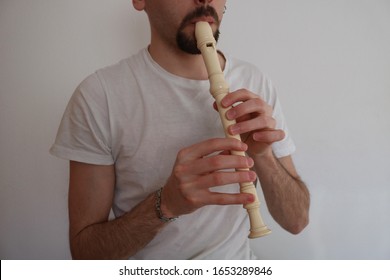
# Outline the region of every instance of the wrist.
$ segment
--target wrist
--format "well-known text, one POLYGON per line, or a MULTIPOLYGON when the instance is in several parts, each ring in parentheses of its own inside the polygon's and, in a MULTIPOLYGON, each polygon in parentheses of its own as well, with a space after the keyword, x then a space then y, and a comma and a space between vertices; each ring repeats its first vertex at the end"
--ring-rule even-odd
POLYGON ((166 223, 167 222, 171 222, 177 219, 179 217, 174 215, 173 215, 166 206, 165 199, 163 199, 163 192, 164 188, 163 187, 156 191, 155 196, 156 201, 155 205, 155 209, 157 214, 157 217, 162 221, 166 223))
POLYGON ((248 153, 249 156, 256 161, 257 160, 269 160, 274 158, 274 156, 273 152, 272 147, 270 147, 266 149, 259 153, 248 153))
POLYGON ((259 170, 261 172, 265 170, 269 170, 269 168, 274 168, 277 164, 276 162, 277 160, 272 150, 271 151, 271 152, 264 153, 256 155, 253 157, 252 158, 254 161, 254 167, 256 171, 256 174, 259 170))

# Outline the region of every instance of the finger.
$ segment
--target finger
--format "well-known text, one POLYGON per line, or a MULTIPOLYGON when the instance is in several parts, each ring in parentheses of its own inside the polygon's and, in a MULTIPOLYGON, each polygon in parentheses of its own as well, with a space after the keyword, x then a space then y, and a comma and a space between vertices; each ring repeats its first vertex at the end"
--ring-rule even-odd
POLYGON ((222 186, 230 184, 235 184, 239 183, 252 182, 256 180, 256 172, 249 170, 247 171, 234 171, 214 172, 206 175, 200 176, 196 181, 192 182, 190 187, 201 189, 206 189, 218 186, 222 186))
POLYGON ((285 137, 285 132, 282 130, 264 130, 266 131, 261 131, 253 133, 253 140, 260 142, 267 143, 272 143, 280 141, 284 139, 285 137))
POLYGON ((234 135, 241 134, 258 130, 262 130, 265 129, 269 130, 273 130, 276 124, 276 121, 271 117, 263 116, 259 116, 259 117, 245 121, 234 124, 228 127, 228 132, 232 135, 234 135))
POLYGON ((210 192, 210 195, 208 195, 207 201, 204 202, 208 204, 209 205, 231 205, 242 204, 246 204, 254 202, 255 199, 253 195, 248 193, 227 194, 217 193, 210 192))
MULTIPOLYGON (((207 174, 219 171, 233 169, 248 169, 253 167, 254 163, 253 159, 249 157, 237 155, 215 155, 215 156, 198 159, 194 161, 190 161, 187 163, 177 164, 174 170, 176 177, 179 178, 183 182, 189 182, 194 180, 194 176, 198 177, 207 174)), ((218 180, 218 178, 215 179, 218 180)))
POLYGON ((240 118, 247 115, 255 113, 265 115, 271 116, 272 114, 272 108, 265 102, 259 98, 254 98, 229 109, 226 113, 226 115, 227 119, 232 120, 240 118))
POLYGON ((219 111, 218 108, 217 104, 214 100, 213 106, 214 110, 219 111))
POLYGON ((240 89, 236 91, 226 95, 221 101, 221 105, 226 108, 227 108, 238 102, 243 102, 253 98, 260 98, 259 96, 245 89, 240 89))
POLYGON ((184 208, 179 211, 181 213, 189 213, 201 207, 208 205, 225 205, 242 204, 246 204, 254 202, 255 198, 253 194, 247 193, 234 193, 236 194, 227 193, 213 192, 205 189, 203 190, 198 190, 195 195, 195 192, 185 198, 186 204, 185 202, 184 208))
POLYGON ((206 156, 216 152, 224 151, 225 150, 246 151, 248 147, 245 143, 233 138, 213 138, 215 139, 210 139, 193 145, 189 147, 182 149, 178 154, 178 158, 179 162, 184 162, 190 160, 192 160, 206 156))
POLYGON ((200 175, 221 170, 232 169, 240 169, 251 168, 254 164, 253 160, 249 157, 237 155, 217 155, 215 156, 202 158, 197 160, 192 164, 187 164, 188 172, 192 172, 192 174, 196 174, 200 175))

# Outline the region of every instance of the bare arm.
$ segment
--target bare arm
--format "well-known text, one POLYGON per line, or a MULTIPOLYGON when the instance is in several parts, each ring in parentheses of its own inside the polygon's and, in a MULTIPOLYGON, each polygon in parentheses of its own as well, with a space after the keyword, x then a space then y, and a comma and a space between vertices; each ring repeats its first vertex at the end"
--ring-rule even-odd
MULTIPOLYGON (((112 204, 115 181, 115 173, 114 166, 99 166, 70 161, 70 170, 69 210, 70 222, 70 242, 73 259, 125 259, 135 254, 147 245, 166 224, 158 218, 155 208, 155 197, 154 193, 150 195, 129 212, 114 220, 107 221, 112 204)), ((191 213, 206 205, 216 204, 220 205, 237 204, 244 204, 254 202, 251 194, 241 194, 215 193, 208 191, 211 187, 234 183, 254 181, 257 175, 252 171, 246 171, 218 172, 221 170, 235 168, 248 168, 253 167, 253 161, 248 158, 240 156, 215 154, 215 152, 226 150, 246 150, 248 146, 235 139, 210 139, 183 149, 178 153, 176 162, 163 190, 161 205, 161 210, 166 217, 178 216, 191 213)))
POLYGON ((278 159, 272 154, 269 155, 255 158, 255 169, 260 181, 269 210, 274 219, 285 229, 293 234, 297 234, 303 230, 308 223, 309 217, 310 196, 306 186, 300 179, 297 173, 292 160, 290 156, 285 157, 278 159))
POLYGON ((222 104, 227 107, 231 106, 237 102, 243 102, 227 111, 227 119, 236 119, 237 123, 229 127, 229 133, 233 134, 241 134, 242 138, 249 145, 248 154, 255 160, 254 168, 259 179, 262 187, 269 211, 275 220, 285 229, 294 234, 300 233, 308 223, 308 217, 310 200, 309 193, 307 188, 298 175, 293 163, 292 158, 288 156, 278 159, 274 155, 272 151, 272 143, 282 140, 285 136, 284 131, 275 128, 277 123, 273 117, 273 109, 264 101, 256 95, 244 89, 240 89, 233 94, 228 95, 222 100, 222 104))
POLYGON ((150 195, 130 212, 112 221, 107 221, 112 204, 114 188, 115 178, 114 166, 103 166, 93 165, 70 161, 70 170, 69 203, 70 235, 70 242, 72 257, 76 259, 126 259, 138 251, 149 243, 164 225, 158 218, 155 211, 155 199, 153 194, 150 195))

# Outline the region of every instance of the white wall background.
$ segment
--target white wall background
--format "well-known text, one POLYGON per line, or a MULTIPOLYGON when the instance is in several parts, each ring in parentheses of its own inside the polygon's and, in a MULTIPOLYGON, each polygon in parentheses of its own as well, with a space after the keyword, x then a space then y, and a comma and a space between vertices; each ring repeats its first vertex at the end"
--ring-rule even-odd
MULTIPOLYGON (((390 77, 390 0, 272 0, 230 0, 222 29, 220 48, 234 55, 257 64, 276 84, 298 149, 294 159, 303 178, 309 186, 312 196, 311 223, 301 235, 293 236, 280 229, 263 210, 264 219, 273 230, 273 235, 251 242, 259 256, 268 259, 390 259, 390 77)), ((52 157, 48 153, 67 102, 78 83, 93 71, 130 55, 148 43, 149 32, 145 15, 134 11, 129 0, 82 0, 0 0, 0 259, 70 259, 67 236, 67 162, 52 157)))

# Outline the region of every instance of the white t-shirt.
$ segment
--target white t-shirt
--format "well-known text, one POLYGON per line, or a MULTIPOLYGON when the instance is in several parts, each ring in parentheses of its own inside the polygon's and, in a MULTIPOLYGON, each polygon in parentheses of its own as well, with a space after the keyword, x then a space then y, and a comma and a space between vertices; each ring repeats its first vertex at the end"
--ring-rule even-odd
MULTIPOLYGON (((90 76, 81 83, 73 95, 65 111, 55 142, 50 151, 54 155, 69 160, 101 165, 115 165, 116 181, 113 209, 115 216, 120 216, 131 209, 150 194, 163 186, 171 173, 178 151, 183 148, 207 139, 224 136, 222 125, 218 114, 212 106, 214 100, 209 92, 209 80, 191 80, 176 76, 161 68, 151 57, 147 49, 143 49, 139 53, 112 66, 100 70, 90 76)), ((249 259, 254 257, 249 247, 248 234, 249 225, 246 210, 241 206, 206 206, 169 224, 142 250, 131 259, 249 259)), ((247 63, 227 57, 224 74, 232 92, 243 87, 258 94, 273 107, 278 129, 282 128, 286 133, 285 139, 272 145, 276 157, 282 157, 291 154, 296 147, 290 137, 274 87, 255 67, 247 63)), ((214 188, 226 192, 239 192, 238 184, 214 188)))

